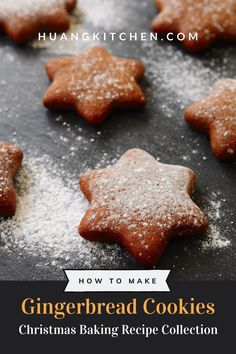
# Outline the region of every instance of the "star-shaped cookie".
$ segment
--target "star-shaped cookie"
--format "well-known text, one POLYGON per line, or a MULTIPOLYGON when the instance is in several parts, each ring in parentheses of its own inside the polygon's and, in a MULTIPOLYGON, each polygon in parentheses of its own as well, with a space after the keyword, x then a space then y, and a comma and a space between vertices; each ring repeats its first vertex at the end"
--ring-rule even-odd
POLYGON ((50 61, 46 64, 46 68, 49 78, 54 81, 46 93, 43 100, 45 106, 52 109, 72 109, 78 112, 84 119, 93 124, 98 124, 102 122, 114 108, 141 107, 145 106, 145 97, 137 83, 144 73, 144 67, 142 63, 136 60, 113 57, 105 48, 95 47, 89 49, 78 56, 67 57, 54 59, 50 61))
POLYGON ((166 247, 169 240, 174 237, 196 235, 205 232, 208 226, 208 220, 190 198, 195 186, 195 175, 193 171, 187 168, 159 163, 156 159, 143 150, 133 149, 126 152, 114 166, 89 172, 80 177, 80 187, 90 204, 79 226, 79 232, 81 236, 89 240, 98 241, 118 242, 131 253, 138 263, 148 266, 156 264, 166 247))
POLYGON ((236 80, 227 79, 218 81, 214 86, 210 95, 206 98, 189 106, 185 112, 185 119, 190 125, 203 132, 209 134, 211 146, 213 152, 217 158, 221 159, 232 160, 236 160, 236 80))
POLYGON ((0 1, 0 30, 4 31, 16 44, 22 44, 32 39, 37 33, 42 31, 47 32, 63 32, 69 29, 70 23, 70 19, 68 13, 76 7, 77 0, 9 0, 3 1, 0 1))
POLYGON ((20 167, 22 162, 23 156, 23 152, 16 146, 12 144, 4 142, 0 142, 0 217, 6 217, 14 215, 16 208, 16 193, 14 188, 13 179, 16 173, 20 167))
POLYGON ((218 40, 229 41, 236 41, 236 0, 156 0, 157 8, 160 12, 154 19, 152 23, 152 30, 161 33, 182 33, 186 36, 182 44, 188 49, 194 51, 200 51, 205 49, 214 43, 218 40), (197 33, 198 39, 196 40, 191 40, 189 34, 193 35, 197 33))

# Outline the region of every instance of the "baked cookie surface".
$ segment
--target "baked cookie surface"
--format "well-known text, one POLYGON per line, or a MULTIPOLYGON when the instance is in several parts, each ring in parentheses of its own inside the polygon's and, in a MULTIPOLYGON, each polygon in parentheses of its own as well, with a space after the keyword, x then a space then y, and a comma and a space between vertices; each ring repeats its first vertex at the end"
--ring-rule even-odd
POLYGON ((213 87, 212 91, 209 96, 202 100, 194 103, 186 109, 184 114, 187 122, 193 127, 209 135, 212 150, 216 157, 223 160, 236 160, 236 80, 227 79, 218 81, 213 87))
POLYGON ((23 153, 21 149, 14 145, 9 143, 4 142, 0 142, 0 217, 8 217, 14 215, 16 210, 16 193, 14 187, 13 179, 15 175, 21 166, 23 158, 23 153))
POLYGON ((46 69, 49 77, 53 82, 44 96, 43 101, 45 106, 52 109, 72 109, 81 115, 84 119, 93 124, 100 124, 109 114, 114 108, 143 107, 145 104, 145 97, 137 83, 145 71, 142 63, 138 61, 130 59, 113 57, 105 48, 96 47, 87 50, 78 56, 59 58, 53 59, 46 64, 46 69))
POLYGON ((32 39, 41 31, 48 32, 63 32, 68 30, 70 26, 70 19, 68 13, 76 7, 77 0, 8 0, 4 1, 0 1, 0 30, 4 31, 16 44, 22 44, 32 39))
POLYGON ((197 235, 206 231, 208 226, 207 218, 203 214, 190 197, 194 189, 196 177, 193 171, 187 168, 159 163, 156 159, 143 150, 133 149, 126 152, 114 166, 89 172, 80 177, 80 187, 90 204, 79 226, 79 232, 81 236, 89 240, 98 241, 118 242, 140 263, 147 266, 156 264, 166 247, 168 242, 172 237, 197 235))
POLYGON ((179 33, 185 33, 185 38, 183 44, 186 48, 192 51, 200 51, 205 49, 210 46, 218 40, 227 41, 236 41, 236 0, 156 0, 157 9, 161 12, 154 18, 152 25, 152 30, 156 32, 165 33, 172 32, 176 34, 179 33), (198 41, 189 39, 189 33, 193 34, 198 33, 198 41))

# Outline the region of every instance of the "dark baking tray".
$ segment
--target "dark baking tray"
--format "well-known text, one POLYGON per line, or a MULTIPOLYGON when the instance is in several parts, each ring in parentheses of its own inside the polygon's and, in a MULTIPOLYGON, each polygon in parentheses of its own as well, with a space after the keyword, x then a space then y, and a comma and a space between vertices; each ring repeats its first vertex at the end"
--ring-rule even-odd
MULTIPOLYGON (((159 156, 162 162, 185 165, 193 169, 198 174, 198 183, 194 198, 201 207, 204 203, 204 198, 210 198, 212 191, 220 191, 224 210, 223 216, 215 222, 231 241, 231 247, 203 252, 199 251, 199 242, 196 238, 172 240, 157 267, 164 269, 172 269, 171 278, 184 280, 201 279, 236 279, 235 258, 236 250, 234 217, 235 199, 235 164, 218 161, 212 154, 206 137, 191 129, 183 121, 181 104, 173 103, 175 112, 169 120, 162 108, 165 103, 170 104, 170 97, 174 92, 158 92, 158 86, 146 75, 140 84, 148 96, 148 105, 144 111, 133 111, 115 112, 98 128, 89 125, 73 113, 61 113, 64 121, 70 123, 72 132, 63 131, 70 141, 78 131, 78 127, 82 128, 81 134, 86 140, 96 138, 88 147, 87 151, 82 149, 75 157, 66 162, 69 171, 81 173, 85 162, 91 168, 95 167, 106 151, 109 161, 131 148, 136 147, 145 149, 155 156, 159 156), (186 154, 191 156, 186 162, 182 159, 186 154), (97 139, 97 130, 103 133, 97 139), (191 153, 195 148, 199 153, 191 153)), ((46 111, 41 103, 41 98, 48 85, 48 81, 44 71, 43 64, 46 60, 59 54, 52 52, 51 48, 34 48, 30 45, 23 47, 14 46, 5 36, 0 35, 0 81, 8 84, 0 86, 0 139, 11 141, 15 135, 26 153, 36 149, 38 156, 46 153, 52 157, 55 162, 60 162, 61 156, 67 154, 71 144, 65 144, 58 139, 56 146, 48 132, 51 128, 56 136, 60 136, 64 127, 55 119, 60 113, 46 111)), ((37 268, 37 257, 33 259, 28 256, 19 258, 17 251, 9 256, 0 246, 0 279, 60 279, 65 276, 59 267, 37 268)), ((148 31, 155 12, 153 1, 125 0, 119 2, 119 9, 123 10, 127 23, 119 31, 148 31)), ((236 46, 221 44, 195 57, 195 63, 200 62, 207 67, 214 59, 216 72, 225 62, 224 77, 236 77, 236 46)), ((116 55, 138 58, 146 53, 139 41, 130 43, 116 41, 103 44, 116 55)), ((173 50, 187 60, 191 57, 177 44, 162 43, 155 45, 167 50, 173 50)), ((78 20, 86 31, 95 31, 104 29, 102 23, 95 27, 84 14, 78 20)), ((116 264, 115 268, 140 268, 124 251, 124 259, 121 264, 116 264)), ((79 268, 84 266, 80 263, 78 251, 78 259, 74 259, 72 265, 79 268)), ((149 61, 158 59, 149 51, 149 61)), ((77 46, 79 53, 85 44, 80 42, 77 46)), ((187 79, 180 76, 179 81, 187 79)), ((100 0, 94 0, 97 5, 100 0)), ((107 4, 109 0, 101 2, 107 4)))

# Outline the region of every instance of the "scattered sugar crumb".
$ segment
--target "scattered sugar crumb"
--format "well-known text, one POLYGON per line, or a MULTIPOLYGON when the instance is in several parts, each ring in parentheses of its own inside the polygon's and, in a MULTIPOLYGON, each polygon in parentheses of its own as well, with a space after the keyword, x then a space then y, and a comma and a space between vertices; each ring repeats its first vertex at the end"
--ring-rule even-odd
POLYGON ((209 225, 209 230, 207 236, 207 237, 202 243, 202 250, 205 251, 212 249, 221 249, 230 246, 231 242, 223 236, 222 235, 220 230, 218 226, 214 225, 209 225))
POLYGON ((206 251, 226 248, 231 246, 231 241, 225 236, 224 232, 220 226, 220 219, 224 217, 224 213, 222 209, 222 204, 223 200, 220 199, 220 193, 214 193, 210 194, 212 199, 208 199, 207 202, 206 211, 205 211, 208 216, 209 222, 209 228, 207 233, 205 237, 200 240, 201 244, 202 251, 206 251), (217 221, 217 226, 216 224, 217 221))

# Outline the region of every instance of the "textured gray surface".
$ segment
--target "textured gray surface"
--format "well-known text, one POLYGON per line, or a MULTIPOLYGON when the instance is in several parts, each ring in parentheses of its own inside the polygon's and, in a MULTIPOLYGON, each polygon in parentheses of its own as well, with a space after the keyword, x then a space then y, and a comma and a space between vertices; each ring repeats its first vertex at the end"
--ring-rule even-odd
MULTIPOLYGON (((43 64, 47 59, 55 56, 76 53, 90 43, 63 44, 62 46, 52 43, 44 48, 34 48, 30 45, 20 48, 15 46, 3 36, 0 36, 0 139, 11 141, 14 137, 24 149, 26 154, 33 150, 39 156, 49 154, 57 164, 61 161, 61 156, 68 156, 65 165, 67 169, 79 174, 83 171, 85 160, 87 167, 94 168, 107 152, 106 160, 111 161, 130 148, 137 147, 145 149, 163 162, 184 165, 191 168, 197 173, 198 183, 194 198, 206 211, 211 208, 212 193, 218 194, 215 201, 221 202, 220 217, 212 221, 224 236, 231 240, 231 247, 202 251, 201 243, 197 238, 173 240, 159 263, 159 268, 172 269, 171 278, 188 280, 197 279, 236 279, 235 262, 236 243, 235 238, 235 227, 233 214, 235 201, 235 164, 220 162, 212 155, 207 137, 189 128, 183 120, 183 107, 209 89, 217 77, 235 77, 236 71, 235 63, 236 47, 228 45, 218 46, 194 58, 186 53, 178 45, 132 42, 107 42, 102 44, 118 55, 142 59, 146 64, 147 73, 141 83, 148 99, 147 108, 143 111, 114 112, 99 128, 92 127, 72 113, 62 113, 62 120, 70 124, 71 131, 67 131, 63 125, 55 119, 61 113, 48 111, 41 105, 41 98, 48 85, 48 81, 44 71, 43 64), (70 145, 78 134, 87 142, 86 149, 82 146, 74 158, 69 155, 70 145), (67 144, 58 138, 62 135, 69 139, 67 144), (191 89, 196 83, 197 89, 191 93, 191 89), (92 139, 96 139, 92 144, 88 143, 92 139), (101 131, 101 135, 97 136, 97 131, 101 131)), ((155 10, 152 1, 143 1, 133 0, 128 2, 123 0, 119 2, 117 13, 118 22, 107 21, 111 28, 104 22, 97 23, 84 13, 78 20, 84 30, 92 30, 141 31, 148 31, 150 22, 155 14, 155 10)), ((0 247, 0 279, 63 279, 63 271, 58 267, 37 268, 37 258, 26 254, 20 257, 16 249, 9 255, 0 247)), ((138 268, 137 264, 125 253, 121 264, 116 264, 115 268, 138 268)), ((82 267, 78 249, 73 256, 72 267, 82 267)), ((95 9, 99 9, 99 0, 93 1, 95 9)), ((108 0, 100 2, 101 6, 108 6, 108 0)), ((91 3, 91 1, 81 1, 81 3, 91 3)))

